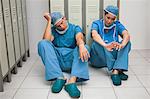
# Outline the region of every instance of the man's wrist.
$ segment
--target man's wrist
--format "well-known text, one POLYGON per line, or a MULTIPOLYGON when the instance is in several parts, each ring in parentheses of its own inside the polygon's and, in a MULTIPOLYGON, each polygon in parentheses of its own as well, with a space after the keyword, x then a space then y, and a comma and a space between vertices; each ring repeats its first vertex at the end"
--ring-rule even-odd
POLYGON ((124 47, 127 45, 123 43, 122 44, 121 42, 121 46, 124 47))
POLYGON ((80 47, 84 46, 84 43, 80 43, 79 46, 80 47))
POLYGON ((103 47, 106 47, 107 45, 108 44, 105 43, 101 44, 103 47))

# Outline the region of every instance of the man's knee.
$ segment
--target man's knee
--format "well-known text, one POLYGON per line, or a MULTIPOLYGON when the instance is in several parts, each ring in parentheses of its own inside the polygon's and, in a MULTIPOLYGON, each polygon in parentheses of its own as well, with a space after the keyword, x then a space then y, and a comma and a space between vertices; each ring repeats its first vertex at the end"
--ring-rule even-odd
POLYGON ((51 41, 45 39, 41 40, 38 44, 38 48, 40 48, 46 46, 48 44, 52 44, 51 41))

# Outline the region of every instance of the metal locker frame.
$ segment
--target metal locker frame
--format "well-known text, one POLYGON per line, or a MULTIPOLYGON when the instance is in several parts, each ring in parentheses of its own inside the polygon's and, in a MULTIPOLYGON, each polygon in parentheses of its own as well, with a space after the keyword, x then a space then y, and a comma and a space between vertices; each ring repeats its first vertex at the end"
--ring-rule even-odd
POLYGON ((3 87, 3 80, 1 67, 1 59, 0 61, 0 92, 3 92, 4 88, 3 87))
POLYGON ((28 31, 27 22, 27 18, 26 5, 26 0, 21 0, 22 10, 23 24, 24 35, 25 43, 26 54, 29 58, 30 55, 29 48, 29 40, 28 31))
POLYGON ((86 7, 85 5, 86 9, 86 15, 85 14, 86 18, 86 34, 88 34, 90 30, 91 25, 93 21, 100 19, 100 2, 101 4, 100 0, 94 0, 98 2, 98 5, 97 3, 92 0, 86 0, 86 7), (88 15, 91 15, 92 14, 96 14, 92 16, 90 16, 88 15), (96 3, 97 5, 94 4, 96 3), (89 16, 90 17, 86 17, 88 16, 89 16), (99 7, 96 7, 97 6, 99 7), (97 11, 98 11, 98 12, 97 13, 97 11), (96 13, 94 13, 94 12, 95 12, 96 13))
MULTIPOLYGON (((87 45, 88 43, 89 47, 92 42, 92 38, 91 40, 90 36, 91 38, 90 33, 90 29, 91 25, 94 20, 93 20, 89 25, 87 22, 87 12, 88 14, 87 9, 88 11, 87 7, 87 3, 88 1, 87 0, 83 0, 82 2, 83 6, 82 4, 83 8, 83 12, 82 10, 83 14, 82 16, 83 24, 83 30, 85 34, 86 43, 87 45)), ((94 19, 97 20, 103 17, 103 0, 99 0, 101 1, 98 1, 99 3, 98 11, 99 10, 97 13, 98 17, 97 19, 94 19)), ((96 7, 94 6, 89 6, 92 7, 96 7)))
MULTIPOLYGON (((73 21, 73 22, 71 23, 78 25, 82 28, 82 0, 77 0, 79 1, 75 0, 67 0, 68 2, 68 6, 67 4, 68 8, 68 9, 64 11, 66 12, 68 16, 68 20, 69 22, 72 21, 73 21), (78 24, 76 21, 75 23, 73 20, 78 20, 78 24), (75 14, 79 14, 80 15, 75 15, 75 14), (72 2, 73 1, 75 2, 72 2)), ((66 6, 64 7, 67 8, 66 6)), ((64 4, 66 5, 66 3, 64 4)))
POLYGON ((8 37, 6 37, 6 33, 5 34, 6 27, 4 25, 4 19, 3 15, 6 15, 3 13, 5 9, 3 8, 2 7, 2 1, 0 0, 0 6, 1 4, 0 11, 0 46, 1 44, 0 49, 0 92, 2 92, 4 90, 3 85, 3 81, 6 80, 8 82, 12 81, 11 80, 11 73, 9 63, 10 59, 8 62, 8 53, 10 56, 10 52, 6 52, 8 51, 7 49, 9 44, 7 42, 6 38, 8 39, 8 37))
MULTIPOLYGON (((14 0, 9 0, 10 2, 11 14, 12 22, 13 36, 14 40, 15 54, 16 64, 20 63, 20 61, 23 61, 19 58, 21 57, 20 50, 20 43, 19 36, 18 27, 17 14, 16 5, 16 1, 14 0)), ((17 73, 17 68, 15 68, 15 73, 17 73)))
POLYGON ((118 0, 104 0, 103 3, 105 9, 108 5, 113 5, 117 6, 118 4, 118 0))
MULTIPOLYGON (((2 10, 2 6, 0 8, 0 92, 2 92, 4 90, 3 85, 3 81, 4 77, 8 74, 9 70, 8 61, 7 54, 6 43, 4 29, 3 17, 2 14, 3 16, 2 10)), ((1 1, 1 0, 0 1, 0 5, 2 5, 1 1)))
MULTIPOLYGON (((6 43, 5 35, 4 28, 3 18, 2 14, 3 16, 2 9, 0 6, 0 58, 1 64, 2 74, 3 78, 8 71, 9 71, 8 62, 7 52, 6 43)), ((1 2, 0 0, 0 4, 1 6, 1 2)))
POLYGON ((58 11, 62 13, 62 14, 66 16, 67 19, 67 15, 64 14, 66 14, 65 11, 66 7, 65 4, 67 0, 49 0, 50 7, 50 11, 52 14, 53 11, 57 11, 58 13, 58 11), (63 8, 62 9, 60 8, 61 6, 61 4, 63 8), (55 9, 53 9, 54 6, 55 9), (63 1, 63 5, 62 3, 63 1), (54 3, 54 4, 53 5, 53 3, 54 3), (57 4, 56 5, 56 3, 57 3, 57 4))
POLYGON ((3 92, 4 91, 3 84, 3 79, 1 67, 1 59, 0 61, 0 92, 3 92))
POLYGON ((22 12, 21 4, 21 0, 16 0, 17 11, 18 25, 19 33, 20 43, 21 57, 23 61, 26 61, 25 48, 25 43, 24 36, 23 25, 22 12))
POLYGON ((5 26, 4 24, 6 34, 7 48, 8 52, 8 56, 9 64, 10 68, 13 68, 15 64, 15 56, 14 45, 14 41, 12 31, 12 25, 11 20, 10 9, 9 0, 2 0, 3 7, 4 17, 4 22, 5 26))

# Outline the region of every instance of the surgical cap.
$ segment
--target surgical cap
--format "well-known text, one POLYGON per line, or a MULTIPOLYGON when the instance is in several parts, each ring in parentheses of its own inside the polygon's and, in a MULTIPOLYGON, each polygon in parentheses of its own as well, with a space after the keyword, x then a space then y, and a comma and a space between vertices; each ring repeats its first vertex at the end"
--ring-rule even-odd
POLYGON ((117 16, 119 12, 119 11, 118 7, 110 5, 108 6, 103 10, 105 11, 113 15, 113 16, 117 16))
POLYGON ((53 25, 56 25, 63 17, 63 15, 59 12, 55 12, 51 13, 51 21, 53 25))

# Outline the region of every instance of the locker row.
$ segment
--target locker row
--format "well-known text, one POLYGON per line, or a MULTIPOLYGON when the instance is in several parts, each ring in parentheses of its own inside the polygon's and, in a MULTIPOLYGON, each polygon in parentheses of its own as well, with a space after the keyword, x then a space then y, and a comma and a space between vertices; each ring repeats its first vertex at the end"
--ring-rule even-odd
POLYGON ((30 56, 29 47, 28 30, 27 23, 26 4, 26 0, 0 0, 0 92, 4 91, 3 84, 4 81, 11 82, 11 77, 12 73, 17 74, 17 67, 21 67, 22 65, 22 61, 26 61, 28 56, 30 56))
POLYGON ((49 12, 51 13, 52 12, 60 12, 64 15, 65 15, 69 22, 71 22, 71 23, 79 25, 81 27, 82 27, 84 33, 87 34, 89 32, 90 28, 90 26, 94 20, 97 20, 103 17, 103 10, 106 6, 111 5, 119 6, 119 0, 49 0, 49 10, 50 8, 49 12))

